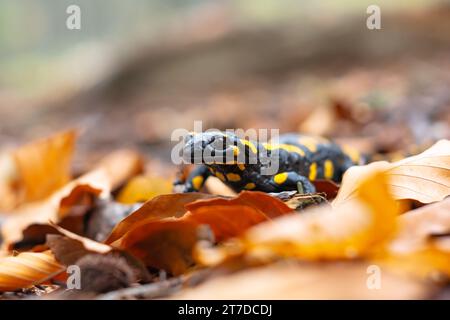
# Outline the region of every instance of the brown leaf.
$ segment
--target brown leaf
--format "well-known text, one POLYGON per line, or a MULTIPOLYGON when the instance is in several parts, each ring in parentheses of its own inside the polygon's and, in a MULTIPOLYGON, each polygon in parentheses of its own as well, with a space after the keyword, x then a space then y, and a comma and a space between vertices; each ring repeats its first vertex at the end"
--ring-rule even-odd
MULTIPOLYGON (((111 191, 121 185, 127 180, 142 169, 141 156, 135 152, 127 150, 120 150, 105 157, 95 169, 72 181, 46 199, 42 201, 27 204, 22 206, 16 210, 14 215, 8 218, 2 226, 2 232, 5 245, 11 248, 14 243, 21 241, 22 237, 22 231, 32 224, 46 224, 50 221, 63 224, 64 227, 76 232, 83 229, 83 216, 92 206, 96 197, 108 198, 111 191)), ((45 232, 40 235, 41 240, 45 232)))
POLYGON ((427 150, 418 155, 401 160, 393 163, 383 162, 375 162, 365 166, 359 166, 350 168, 344 175, 341 187, 336 198, 333 202, 334 206, 350 199, 355 196, 358 183, 368 175, 375 171, 381 171, 386 172, 389 180, 389 189, 395 199, 411 199, 419 201, 423 203, 428 203, 441 200, 450 194, 450 141, 446 140, 441 140, 427 150))
POLYGON ((293 257, 310 260, 327 259, 344 259, 367 256, 372 252, 380 249, 393 234, 396 225, 397 207, 395 202, 386 191, 386 179, 380 172, 366 178, 358 189, 357 196, 352 200, 334 208, 327 206, 305 210, 301 215, 290 215, 279 218, 274 221, 252 227, 234 244, 213 250, 198 251, 200 262, 207 264, 216 264, 237 254, 248 254, 265 253, 266 256, 293 257))
POLYGON ((179 275, 185 272, 187 268, 193 264, 192 251, 197 239, 197 225, 192 222, 179 220, 174 218, 166 218, 166 219, 150 221, 145 224, 140 224, 111 245, 116 247, 125 250, 145 263, 145 265, 160 269, 166 270, 174 275, 179 275))
MULTIPOLYGON (((405 253, 425 249, 431 245, 438 245, 437 236, 442 235, 446 235, 450 238, 450 198, 449 198, 442 201, 422 207, 418 209, 407 212, 398 218, 399 224, 399 231, 390 245, 392 251, 405 253)), ((450 255, 450 247, 448 250, 450 255)), ((444 250, 447 248, 441 248, 444 250)))
POLYGON ((367 286, 368 273, 367 269, 370 264, 356 261, 352 262, 342 262, 300 263, 292 262, 277 263, 262 267, 247 269, 242 271, 213 278, 191 289, 184 290, 173 299, 193 300, 202 299, 230 299, 234 300, 251 299, 384 299, 421 299, 430 297, 434 293, 435 288, 424 282, 395 274, 383 269, 381 287, 377 290, 370 290, 367 286))
POLYGON ((396 236, 390 243, 387 249, 374 257, 374 261, 379 264, 388 267, 400 273, 409 273, 415 276, 436 280, 438 275, 442 275, 450 279, 450 247, 449 243, 450 235, 450 198, 445 200, 408 212, 398 218, 399 224, 399 230, 396 236))
MULTIPOLYGON (((45 235, 53 230, 48 225, 48 221, 63 222, 67 217, 67 224, 71 226, 71 230, 79 229, 82 222, 82 214, 75 218, 77 219, 70 221, 69 217, 70 211, 69 209, 81 204, 88 197, 96 197, 100 194, 100 190, 92 188, 88 185, 81 185, 71 184, 72 189, 65 188, 51 197, 46 201, 24 206, 15 215, 8 218, 2 226, 2 233, 5 245, 9 250, 22 248, 28 248, 40 243, 45 240, 45 235), (66 190, 70 193, 65 194, 66 190)), ((83 210, 83 215, 87 211, 83 210)))
POLYGON ((129 252, 142 260, 149 266, 164 269, 174 274, 180 274, 193 264, 192 252, 194 246, 198 239, 198 227, 203 224, 209 225, 218 241, 239 235, 253 225, 293 211, 279 200, 261 192, 243 192, 237 198, 231 199, 216 198, 210 199, 203 199, 211 196, 199 194, 177 194, 158 197, 148 202, 140 209, 122 221, 113 231, 107 242, 113 246, 129 252))
POLYGON ((182 219, 192 221, 198 224, 206 224, 211 227, 218 242, 228 238, 238 236, 250 227, 259 223, 293 212, 294 211, 278 199, 261 192, 243 191, 236 198, 228 199, 221 198, 200 200, 186 205, 186 207, 189 211, 182 219))
POLYGON ((242 205, 251 207, 260 211, 268 217, 271 218, 275 218, 283 215, 287 213, 291 213, 294 211, 280 200, 265 193, 254 191, 242 191, 237 197, 228 199, 226 198, 216 198, 199 200, 186 205, 186 209, 192 212, 202 207, 221 206, 227 206, 242 205))
POLYGON ((186 213, 185 205, 189 203, 201 199, 210 198, 214 196, 200 193, 186 193, 184 194, 171 194, 158 196, 150 200, 144 204, 137 210, 117 224, 109 236, 105 241, 105 243, 109 244, 115 241, 121 237, 126 233, 137 226, 146 222, 169 217, 181 217, 186 213))

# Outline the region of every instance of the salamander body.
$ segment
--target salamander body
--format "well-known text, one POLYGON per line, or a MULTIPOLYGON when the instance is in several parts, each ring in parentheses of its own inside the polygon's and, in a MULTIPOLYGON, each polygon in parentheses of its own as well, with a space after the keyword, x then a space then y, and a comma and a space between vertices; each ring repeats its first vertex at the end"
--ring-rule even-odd
POLYGON ((345 171, 351 166, 365 163, 364 157, 355 150, 343 147, 324 138, 295 134, 289 134, 281 135, 276 143, 264 143, 240 138, 232 133, 219 131, 215 132, 196 133, 188 135, 185 139, 183 151, 183 158, 188 162, 200 165, 192 171, 185 182, 175 182, 176 186, 181 187, 181 192, 188 192, 199 191, 208 177, 214 175, 234 190, 238 192, 242 190, 255 190, 267 192, 278 192, 292 190, 298 190, 304 193, 312 193, 316 191, 312 181, 319 179, 325 179, 340 182, 345 171))

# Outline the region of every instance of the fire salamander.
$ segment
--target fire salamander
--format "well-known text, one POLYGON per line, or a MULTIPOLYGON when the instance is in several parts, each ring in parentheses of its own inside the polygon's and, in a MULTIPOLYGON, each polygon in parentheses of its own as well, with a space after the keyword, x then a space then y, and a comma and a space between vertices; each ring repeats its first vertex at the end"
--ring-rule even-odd
POLYGON ((339 183, 343 174, 350 166, 365 163, 364 157, 355 150, 342 147, 324 138, 293 134, 286 134, 279 137, 277 144, 269 143, 261 143, 240 138, 232 133, 216 131, 218 132, 193 133, 185 137, 182 153, 183 159, 189 163, 201 164, 190 173, 185 182, 175 181, 175 190, 181 192, 192 192, 199 191, 207 178, 211 175, 215 176, 236 191, 247 190, 255 190, 267 192, 279 192, 293 190, 297 190, 302 193, 315 193, 315 188, 311 181, 318 179, 328 179, 339 183), (261 172, 277 161, 276 170, 269 174, 261 172), (209 159, 204 155, 210 155, 209 159))

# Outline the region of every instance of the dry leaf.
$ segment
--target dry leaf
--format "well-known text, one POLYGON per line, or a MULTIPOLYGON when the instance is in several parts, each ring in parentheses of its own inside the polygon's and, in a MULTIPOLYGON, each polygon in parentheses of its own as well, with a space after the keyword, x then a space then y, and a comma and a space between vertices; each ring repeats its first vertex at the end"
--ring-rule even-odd
POLYGON ((185 205, 196 200, 213 197, 211 195, 199 193, 187 193, 183 194, 174 194, 162 195, 154 198, 142 205, 143 206, 117 224, 109 236, 105 241, 105 243, 109 244, 115 241, 132 229, 146 222, 169 217, 181 217, 186 213, 185 205))
POLYGON ((188 221, 183 221, 173 218, 167 218, 160 220, 152 221, 138 226, 127 233, 121 238, 112 244, 115 247, 125 250, 142 261, 148 266, 165 270, 174 275, 179 275, 183 273, 193 264, 192 251, 194 246, 198 239, 197 230, 197 225, 188 221))
POLYGON ((294 211, 280 200, 261 192, 243 191, 236 198, 228 199, 221 198, 200 200, 186 205, 186 209, 190 211, 182 218, 194 222, 199 225, 206 224, 210 226, 214 233, 216 240, 219 242, 231 237, 237 237, 250 227, 259 223, 293 212, 294 211))
MULTIPOLYGON (((22 207, 15 215, 8 218, 2 226, 3 245, 9 249, 16 249, 23 248, 25 243, 28 247, 41 243, 45 239, 45 235, 52 230, 48 223, 50 221, 61 222, 68 216, 70 205, 75 206, 82 203, 85 197, 96 197, 100 195, 101 190, 93 188, 88 185, 82 184, 83 185, 69 184, 74 189, 65 188, 45 201, 27 205, 22 207)), ((68 223, 75 229, 80 229, 73 220, 68 223)), ((82 224, 82 215, 77 217, 78 224, 82 224)), ((83 210, 83 215, 86 211, 87 210, 83 210)))
POLYGON ((86 210, 86 204, 93 203, 92 197, 108 198, 111 191, 126 181, 142 168, 139 154, 126 150, 122 150, 113 153, 104 158, 94 170, 72 181, 54 193, 48 198, 42 201, 28 204, 22 206, 16 210, 14 215, 8 218, 2 226, 2 233, 4 241, 4 245, 10 247, 15 243, 21 241, 22 237, 22 232, 31 225, 36 224, 48 224, 48 221, 53 221, 59 223, 73 214, 76 221, 70 221, 65 226, 67 229, 71 224, 70 231, 77 231, 81 225, 83 216, 86 211, 76 212, 72 210, 75 206, 82 204, 86 210))
POLYGON ((392 273, 387 270, 382 272, 382 285, 380 289, 370 290, 367 285, 368 274, 367 269, 370 264, 362 262, 339 262, 299 263, 293 262, 289 263, 285 261, 261 267, 248 269, 242 271, 213 278, 191 289, 185 290, 172 298, 185 300, 208 299, 257 299, 261 300, 270 299, 420 299, 431 297, 436 288, 424 282, 392 273))
POLYGON ((215 198, 211 199, 204 199, 212 196, 200 194, 175 194, 158 197, 148 202, 141 208, 122 221, 113 231, 107 242, 114 247, 127 251, 143 261, 149 266, 166 270, 175 275, 183 273, 194 262, 192 255, 194 246, 199 238, 198 227, 203 224, 209 225, 218 241, 231 237, 238 236, 248 228, 256 224, 293 211, 282 202, 266 194, 258 192, 244 192, 234 199, 215 198), (192 201, 196 199, 202 200, 192 201))
POLYGON ((440 202, 429 205, 406 213, 398 218, 399 231, 396 236, 389 244, 388 249, 374 257, 374 262, 384 266, 389 267, 399 273, 409 273, 415 276, 435 280, 439 280, 438 275, 445 276, 450 280, 450 248, 449 244, 450 234, 450 198, 440 202))
POLYGON ((171 193, 172 187, 172 183, 169 181, 162 178, 156 177, 141 176, 137 176, 130 180, 127 184, 121 191, 117 197, 117 201, 121 203, 128 204, 133 204, 139 202, 145 202, 155 197, 163 194, 167 194, 171 193))
POLYGON ((358 189, 357 196, 352 200, 334 208, 327 206, 305 210, 301 215, 289 215, 251 228, 233 245, 225 246, 216 250, 198 250, 198 259, 205 264, 216 264, 231 256, 238 254, 255 254, 269 256, 293 257, 312 260, 325 259, 345 259, 366 256, 375 251, 379 250, 393 234, 396 226, 397 208, 396 203, 387 192, 385 176, 381 173, 376 173, 364 179, 358 189))
POLYGON ((77 134, 74 130, 71 130, 56 134, 48 138, 39 140, 32 142, 13 151, 10 156, 6 158, 2 157, 2 173, 0 176, 5 176, 5 170, 8 174, 6 181, 0 181, 1 189, 5 189, 10 196, 7 203, 0 199, 0 207, 4 210, 10 210, 20 204, 44 199, 52 193, 66 184, 70 179, 71 161, 74 149, 77 134), (14 201, 10 200, 12 195, 14 195, 14 201))
POLYGON ((22 147, 14 152, 14 158, 16 160, 20 183, 24 189, 26 202, 36 201, 43 199, 66 184, 70 179, 70 174, 71 162, 76 140, 76 132, 73 130, 57 134, 49 138, 37 141, 22 147))
POLYGON ((122 149, 114 152, 110 154, 103 158, 97 166, 97 170, 104 171, 104 173, 109 179, 110 189, 114 190, 121 186, 131 178, 139 174, 143 171, 143 160, 141 156, 138 152, 132 150, 126 149, 122 149))
POLYGON ((56 261, 50 251, 44 252, 25 252, 18 255, 0 258, 0 291, 14 291, 22 288, 26 288, 43 282, 50 279, 63 271, 64 267, 58 263, 56 261))
POLYGON ((389 188, 394 198, 398 200, 403 199, 413 199, 424 203, 428 203, 441 200, 450 194, 450 141, 446 140, 441 140, 422 153, 393 163, 383 162, 375 162, 365 166, 358 166, 350 168, 344 175, 341 187, 336 198, 333 203, 334 206, 351 199, 355 194, 358 183, 368 175, 375 171, 385 171, 389 180, 389 188))
MULTIPOLYGON (((428 205, 415 210, 409 211, 398 218, 399 224, 399 230, 395 238, 390 245, 391 250, 400 253, 408 253, 429 248, 430 245, 436 245, 439 249, 439 243, 436 241, 441 238, 439 235, 445 235, 450 238, 450 197, 440 202, 428 205)), ((450 248, 445 248, 443 247, 440 249, 449 251, 449 258, 450 256, 450 248)))

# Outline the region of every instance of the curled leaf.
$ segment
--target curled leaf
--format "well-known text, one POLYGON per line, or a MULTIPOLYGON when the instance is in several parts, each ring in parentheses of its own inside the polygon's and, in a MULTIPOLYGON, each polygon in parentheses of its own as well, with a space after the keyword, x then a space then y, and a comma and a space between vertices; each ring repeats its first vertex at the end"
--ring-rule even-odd
POLYGON ((196 200, 213 197, 210 195, 199 193, 186 193, 184 194, 171 194, 158 196, 150 200, 144 204, 137 210, 117 224, 109 236, 104 242, 108 244, 115 241, 132 229, 146 222, 169 217, 181 217, 186 213, 185 205, 196 200))
POLYGON ((200 262, 207 264, 220 262, 220 260, 227 259, 227 251, 232 256, 238 254, 262 254, 267 256, 292 257, 310 260, 329 259, 345 259, 366 256, 384 246, 387 240, 391 238, 396 228, 397 207, 395 202, 386 190, 386 179, 383 173, 375 173, 364 180, 358 189, 357 196, 353 200, 333 208, 327 206, 306 210, 300 215, 290 215, 252 227, 239 239, 232 244, 215 250, 198 251, 200 262))
POLYGON ((50 251, 43 252, 25 252, 16 256, 0 257, 0 291, 14 291, 22 288, 26 288, 43 282, 55 276, 64 270, 64 267, 56 261, 50 251))
MULTIPOLYGON (((14 215, 8 218, 1 228, 5 246, 13 248, 14 244, 22 240, 22 232, 32 225, 38 224, 45 225, 52 221, 59 224, 65 220, 64 227, 76 232, 83 229, 83 216, 92 206, 96 198, 108 198, 111 191, 122 184, 137 172, 142 169, 142 165, 140 155, 135 152, 128 150, 119 150, 105 157, 96 168, 64 186, 44 200, 27 204, 20 207, 16 210, 14 215)), ((43 228, 41 233, 37 232, 33 233, 34 239, 42 239, 48 228, 43 228)))
POLYGON ((2 157, 0 169, 0 177, 4 177, 0 183, 0 188, 9 195, 7 202, 0 198, 0 209, 9 210, 23 203, 31 202, 41 200, 45 198, 66 184, 70 179, 71 161, 74 149, 77 133, 73 130, 58 133, 48 138, 38 140, 18 148, 12 152, 10 156, 2 157))
POLYGON ((354 197, 356 192, 358 183, 374 171, 381 171, 385 172, 388 178, 390 192, 395 199, 413 199, 425 203, 440 201, 450 194, 450 140, 441 140, 422 153, 393 163, 383 162, 375 162, 365 166, 358 166, 350 168, 344 175, 341 187, 336 198, 333 202, 334 205, 347 201, 354 197))
POLYGON ((244 192, 234 199, 215 198, 207 199, 212 196, 197 194, 176 194, 157 197, 152 200, 118 224, 106 242, 117 248, 128 251, 145 262, 148 266, 165 269, 173 274, 180 274, 194 263, 192 255, 194 246, 199 238, 198 229, 200 225, 208 225, 214 234, 215 239, 219 241, 242 234, 245 230, 254 225, 293 211, 281 201, 264 193, 254 192, 244 192))

